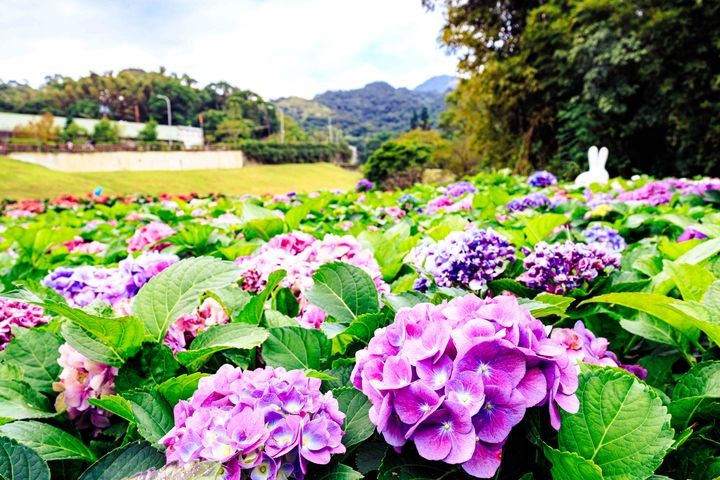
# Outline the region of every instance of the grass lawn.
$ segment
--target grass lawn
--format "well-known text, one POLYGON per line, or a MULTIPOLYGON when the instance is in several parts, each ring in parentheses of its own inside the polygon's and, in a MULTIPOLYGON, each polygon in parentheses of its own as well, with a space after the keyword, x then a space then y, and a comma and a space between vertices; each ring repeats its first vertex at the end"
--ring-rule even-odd
POLYGON ((352 189, 361 175, 327 163, 248 166, 240 169, 181 171, 106 172, 78 173, 61 172, 0 156, 0 198, 53 198, 65 194, 83 195, 94 190, 98 186, 102 186, 105 194, 131 194, 135 193, 154 194, 165 192, 176 194, 194 192, 202 193, 219 192, 230 194, 243 194, 286 193, 290 191, 307 192, 323 189, 352 189))

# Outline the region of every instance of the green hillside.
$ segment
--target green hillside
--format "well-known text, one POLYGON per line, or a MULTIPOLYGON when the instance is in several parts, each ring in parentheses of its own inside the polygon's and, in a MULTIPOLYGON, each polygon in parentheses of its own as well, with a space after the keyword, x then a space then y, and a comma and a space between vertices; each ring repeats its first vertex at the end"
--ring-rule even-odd
POLYGON ((56 171, 0 156, 0 198, 52 198, 65 194, 84 195, 100 185, 106 194, 122 194, 143 193, 147 194, 196 192, 200 193, 219 192, 230 194, 244 194, 285 193, 290 191, 305 192, 323 189, 351 189, 359 178, 359 174, 328 163, 271 165, 253 165, 241 169, 225 170, 114 172, 70 173, 56 171))

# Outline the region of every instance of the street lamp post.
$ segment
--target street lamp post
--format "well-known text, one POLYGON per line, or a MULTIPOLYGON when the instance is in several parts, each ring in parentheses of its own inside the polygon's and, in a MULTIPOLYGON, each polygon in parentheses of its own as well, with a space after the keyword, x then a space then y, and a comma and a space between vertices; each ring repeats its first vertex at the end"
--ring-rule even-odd
MULTIPOLYGON (((167 108, 168 126, 172 128, 172 118, 171 103, 169 97, 165 95, 160 94, 156 94, 156 97, 163 99, 166 103, 167 108)), ((172 150, 172 130, 170 130, 169 135, 169 141, 168 139, 170 149, 172 150)))

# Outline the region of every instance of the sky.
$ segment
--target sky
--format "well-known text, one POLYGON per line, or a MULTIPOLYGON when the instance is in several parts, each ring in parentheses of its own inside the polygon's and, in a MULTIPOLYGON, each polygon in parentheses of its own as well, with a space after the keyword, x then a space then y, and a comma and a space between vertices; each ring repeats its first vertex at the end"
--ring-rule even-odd
POLYGON ((155 70, 160 66, 179 74, 187 73, 202 86, 213 81, 226 81, 242 88, 250 89, 268 98, 296 95, 308 98, 327 90, 359 88, 370 82, 382 80, 395 86, 412 88, 434 75, 455 74, 456 59, 446 53, 437 41, 443 21, 441 12, 427 12, 417 0, 0 0, 0 79, 26 82, 38 87, 47 75, 60 74, 77 78, 92 71, 100 73, 128 68, 155 70))

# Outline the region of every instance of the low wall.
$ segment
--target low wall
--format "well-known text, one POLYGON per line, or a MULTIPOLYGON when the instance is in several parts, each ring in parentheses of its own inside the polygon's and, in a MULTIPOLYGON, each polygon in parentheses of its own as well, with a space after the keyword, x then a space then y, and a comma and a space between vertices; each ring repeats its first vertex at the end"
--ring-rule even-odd
POLYGON ((36 164, 54 170, 69 172, 137 171, 166 170, 234 169, 243 167, 245 160, 243 152, 236 151, 201 151, 195 152, 189 151, 167 152, 126 152, 80 153, 45 153, 19 152, 10 154, 11 158, 21 161, 36 164))

